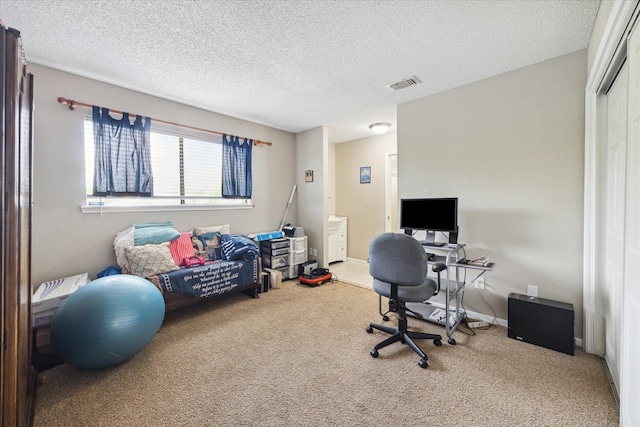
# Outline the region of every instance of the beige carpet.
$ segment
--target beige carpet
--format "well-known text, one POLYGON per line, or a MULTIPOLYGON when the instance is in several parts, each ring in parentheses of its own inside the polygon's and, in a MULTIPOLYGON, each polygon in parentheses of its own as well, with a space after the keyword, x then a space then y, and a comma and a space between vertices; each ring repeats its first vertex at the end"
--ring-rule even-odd
MULTIPOLYGON (((435 347, 431 341, 420 344, 429 356, 429 367, 425 370, 417 366, 418 356, 407 347, 397 343, 381 351, 377 360, 368 355, 371 348, 387 336, 381 332, 365 333, 365 328, 370 321, 379 322, 376 294, 370 290, 340 282, 309 288, 290 280, 280 289, 270 291, 254 301, 241 293, 168 313, 162 328, 149 346, 126 363, 99 371, 84 371, 64 364, 40 374, 35 417, 35 426, 370 426, 375 425, 504 426, 618 426, 618 413, 601 360, 578 349, 574 357, 507 338, 505 329, 495 326, 471 336, 455 332, 458 345, 435 347)), ((440 326, 411 318, 410 327, 443 334, 440 326)))

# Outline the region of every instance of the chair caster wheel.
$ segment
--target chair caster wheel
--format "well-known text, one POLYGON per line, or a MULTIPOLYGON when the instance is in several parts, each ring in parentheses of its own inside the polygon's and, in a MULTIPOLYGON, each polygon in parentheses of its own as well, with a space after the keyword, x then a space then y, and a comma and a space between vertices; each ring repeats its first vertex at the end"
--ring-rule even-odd
POLYGON ((366 329, 366 332, 369 333, 373 333, 373 328, 370 326, 369 325, 366 329))
POLYGON ((389 321, 389 317, 385 315, 382 317, 383 321, 389 321))
POLYGON ((428 364, 426 360, 424 359, 420 359, 418 363, 418 364, 421 368, 426 369, 428 366, 428 364))
POLYGON ((434 345, 436 346, 440 346, 442 345, 442 341, 440 340, 434 340, 434 345))
POLYGON ((456 343, 455 339, 451 338, 449 338, 448 341, 449 344, 452 345, 456 345, 456 343))
POLYGON ((377 358, 379 354, 377 350, 376 349, 372 349, 370 352, 370 353, 373 358, 377 358))

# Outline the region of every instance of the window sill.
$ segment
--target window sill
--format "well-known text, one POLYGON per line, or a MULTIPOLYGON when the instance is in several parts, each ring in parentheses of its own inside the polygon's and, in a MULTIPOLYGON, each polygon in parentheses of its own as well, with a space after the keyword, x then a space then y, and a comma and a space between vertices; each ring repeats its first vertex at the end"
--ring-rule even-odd
POLYGON ((174 205, 142 206, 106 206, 84 205, 80 206, 81 212, 85 214, 122 213, 145 212, 168 212, 201 211, 228 210, 250 209, 254 208, 254 204, 237 203, 239 204, 209 205, 184 205, 178 206, 174 205))

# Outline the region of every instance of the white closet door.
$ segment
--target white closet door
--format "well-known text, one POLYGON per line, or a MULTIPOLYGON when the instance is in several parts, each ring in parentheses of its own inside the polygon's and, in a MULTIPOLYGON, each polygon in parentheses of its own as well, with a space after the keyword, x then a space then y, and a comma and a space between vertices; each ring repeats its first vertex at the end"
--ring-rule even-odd
POLYGON ((620 395, 621 407, 621 426, 635 426, 640 425, 640 407, 637 403, 640 395, 640 341, 637 337, 637 323, 640 310, 640 31, 637 24, 629 39, 627 57, 629 69, 627 168, 625 263, 625 269, 623 303, 623 318, 621 369, 624 375, 621 379, 620 395))
POLYGON ((619 377, 623 299, 625 224, 627 125, 627 91, 628 77, 626 64, 620 71, 607 96, 608 107, 607 130, 607 152, 605 222, 605 290, 606 350, 605 357, 618 394, 620 389, 620 381, 619 377))

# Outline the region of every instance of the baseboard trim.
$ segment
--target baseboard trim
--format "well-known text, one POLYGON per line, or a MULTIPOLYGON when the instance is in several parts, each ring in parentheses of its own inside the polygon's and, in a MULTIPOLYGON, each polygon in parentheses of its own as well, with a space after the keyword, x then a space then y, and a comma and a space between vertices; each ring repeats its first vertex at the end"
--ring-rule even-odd
MULTIPOLYGON (((508 320, 498 318, 494 318, 485 314, 475 312, 466 310, 467 317, 481 321, 487 322, 491 324, 496 324, 503 327, 508 328, 508 320)), ((582 348, 583 343, 581 338, 574 337, 575 343, 576 346, 582 348)), ((444 309, 444 304, 439 302, 432 302, 431 304, 432 306, 444 309)))
POLYGON ((619 411, 620 409, 620 400, 618 392, 613 381, 613 379, 610 370, 606 361, 606 359, 602 358, 601 360, 604 367, 611 390, 616 404, 618 408, 619 411))
MULTIPOLYGON (((508 320, 504 319, 497 318, 484 314, 467 310, 466 309, 467 316, 480 321, 485 321, 491 324, 496 324, 503 327, 508 328, 508 320)), ((347 283, 369 289, 373 290, 372 283, 371 285, 359 283, 351 282, 349 280, 345 280, 339 279, 347 283)), ((364 265, 368 265, 368 262, 363 260, 352 258, 347 258, 348 262, 364 265)), ((583 348, 583 340, 580 338, 574 337, 575 343, 577 347, 583 348)), ((431 302, 432 306, 444 309, 444 304, 439 302, 431 302)))

